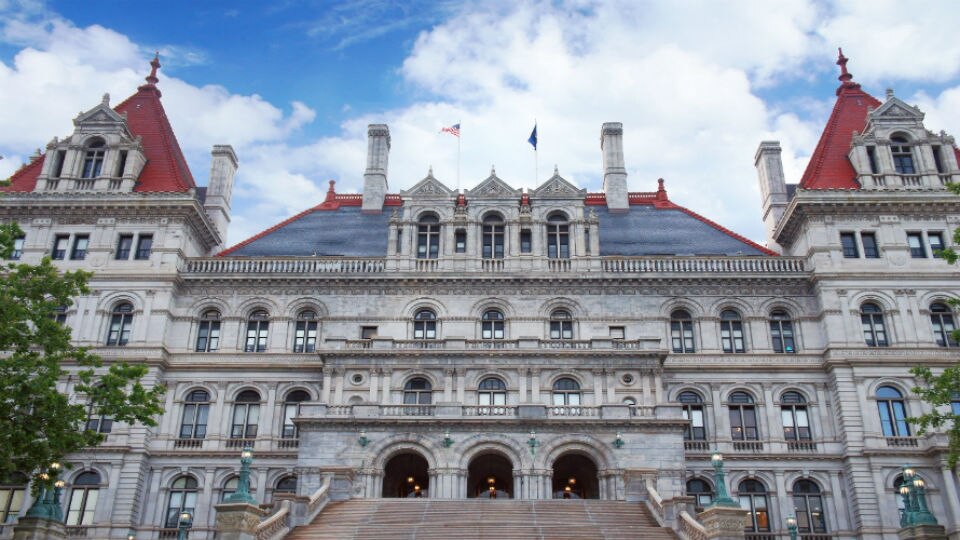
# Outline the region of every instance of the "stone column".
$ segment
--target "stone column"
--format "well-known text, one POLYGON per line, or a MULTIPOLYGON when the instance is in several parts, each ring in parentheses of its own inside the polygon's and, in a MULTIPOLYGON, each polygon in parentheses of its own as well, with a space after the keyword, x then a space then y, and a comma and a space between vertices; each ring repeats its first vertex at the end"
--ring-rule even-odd
POLYGON ((370 370, 369 375, 369 392, 368 401, 371 403, 377 403, 379 376, 380 370, 375 368, 370 370))
POLYGON ((594 369, 592 373, 594 377, 594 391, 595 395, 594 400, 595 401, 594 406, 600 407, 603 403, 603 369, 594 369))
POLYGON ((260 523, 263 514, 258 507, 245 503, 225 503, 215 505, 217 536, 218 540, 255 540, 257 528, 260 523))
POLYGON ((444 370, 444 401, 448 403, 453 400, 453 369, 448 368, 444 370))
POLYGON ((532 403, 541 403, 540 388, 540 369, 531 369, 531 394, 529 402, 532 403))
POLYGON ((744 521, 747 511, 736 506, 709 506, 697 516, 705 528, 707 538, 711 540, 741 540, 745 538, 744 527, 744 521))
POLYGON ((392 381, 392 369, 384 369, 382 372, 382 391, 381 404, 388 405, 392 403, 391 387, 392 381))
POLYGON ((339 405, 343 405, 344 379, 344 368, 340 367, 335 368, 334 402, 335 404, 339 405))
POLYGON ((332 381, 331 378, 332 372, 332 368, 325 368, 322 370, 323 378, 323 382, 320 401, 325 404, 330 404, 330 397, 332 381))
POLYGON ((946 505, 949 508, 951 529, 960 529, 960 498, 958 494, 954 476, 951 469, 944 463, 941 470, 946 498, 948 501, 946 505))
POLYGON ((14 528, 13 540, 41 540, 66 539, 65 525, 60 521, 46 518, 28 517, 20 517, 14 528))

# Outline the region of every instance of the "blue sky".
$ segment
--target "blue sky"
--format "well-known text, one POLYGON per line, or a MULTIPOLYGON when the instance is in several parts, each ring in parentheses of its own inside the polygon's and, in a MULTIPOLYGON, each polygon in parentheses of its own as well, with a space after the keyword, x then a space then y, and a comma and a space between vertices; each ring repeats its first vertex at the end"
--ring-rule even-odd
POLYGON ((212 144, 233 144, 240 159, 229 240, 232 244, 322 200, 329 179, 337 180, 338 192, 361 190, 367 123, 389 123, 393 136, 389 189, 395 192, 419 182, 431 165, 439 179, 456 188, 456 141, 438 128, 462 122, 461 188, 469 188, 483 180, 495 165, 498 175, 513 186, 532 187, 547 179, 556 164, 562 176, 587 189, 600 190, 599 128, 604 121, 623 121, 630 190, 653 191, 658 177, 665 177, 671 199, 757 241, 764 239, 752 156, 760 140, 781 140, 788 181, 797 182, 832 106, 837 81, 836 46, 843 46, 856 80, 878 98, 888 86, 926 112, 928 129, 960 132, 960 44, 954 35, 960 16, 953 2, 916 2, 908 13, 894 0, 828 1, 736 2, 594 2, 587 0, 544 2, 355 1, 215 2, 45 2, 34 0, 0 0, 0 145, 0 177, 6 177, 38 147, 71 131, 70 119, 109 92, 115 104, 136 90, 154 50, 161 51, 163 101, 197 181, 205 184, 212 144), (534 177, 534 156, 526 140, 535 118, 540 128, 539 177, 534 177))

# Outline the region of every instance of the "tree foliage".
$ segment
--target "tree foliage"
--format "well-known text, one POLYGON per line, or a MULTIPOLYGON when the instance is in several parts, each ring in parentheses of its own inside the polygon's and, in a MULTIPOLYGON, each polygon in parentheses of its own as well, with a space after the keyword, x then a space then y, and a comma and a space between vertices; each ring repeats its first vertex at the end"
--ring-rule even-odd
MULTIPOLYGON (((103 442, 103 435, 85 428, 89 411, 123 422, 156 425, 155 417, 161 412, 162 385, 147 389, 139 380, 147 373, 147 366, 120 362, 104 367, 102 360, 84 349, 73 346, 70 340, 70 330, 56 321, 55 314, 58 308, 71 305, 75 296, 89 292, 86 283, 92 274, 82 271, 60 273, 46 256, 38 265, 11 262, 0 265, 0 478, 18 472, 29 474, 46 469, 50 463, 60 461, 68 454, 103 442), (75 383, 72 388, 84 400, 72 399, 57 388, 67 380, 75 383)), ((16 224, 0 225, 0 260, 10 257, 14 240, 23 233, 16 224)))

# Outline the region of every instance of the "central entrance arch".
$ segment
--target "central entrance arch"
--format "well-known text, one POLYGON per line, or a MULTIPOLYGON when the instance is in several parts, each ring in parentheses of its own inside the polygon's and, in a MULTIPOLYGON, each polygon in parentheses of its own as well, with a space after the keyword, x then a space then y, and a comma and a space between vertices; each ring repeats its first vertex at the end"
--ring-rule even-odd
POLYGON ((599 485, 598 468, 592 459, 584 455, 576 453, 569 453, 561 456, 553 463, 553 473, 552 488, 553 498, 578 499, 599 499, 599 485))
POLYGON ((467 498, 513 498, 514 494, 513 477, 513 463, 500 453, 484 453, 471 460, 468 468, 467 491, 467 498))
POLYGON ((427 497, 429 492, 429 466, 427 460, 420 454, 408 451, 393 456, 386 464, 384 470, 382 498, 412 498, 427 497))

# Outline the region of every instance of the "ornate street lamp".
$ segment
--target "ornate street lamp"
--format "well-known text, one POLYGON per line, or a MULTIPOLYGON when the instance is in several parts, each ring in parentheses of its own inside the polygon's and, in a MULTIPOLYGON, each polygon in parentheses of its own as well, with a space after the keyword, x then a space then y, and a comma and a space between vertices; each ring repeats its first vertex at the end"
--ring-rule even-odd
POLYGON ((59 521, 63 521, 63 512, 61 504, 61 495, 66 483, 62 479, 58 479, 54 484, 53 511, 55 520, 59 521))
POLYGON ((192 516, 190 512, 185 511, 180 513, 179 517, 178 526, 177 540, 187 540, 188 531, 192 526, 192 516))
POLYGON ((358 442, 359 445, 364 448, 369 444, 370 440, 367 438, 365 430, 361 430, 359 435, 358 442))
POLYGON ((717 496, 708 506, 740 507, 728 494, 725 483, 725 474, 723 468, 723 456, 719 453, 713 453, 711 460, 714 470, 714 479, 717 496))
POLYGON ((253 450, 249 447, 245 447, 241 453, 241 467, 236 491, 226 498, 225 502, 230 503, 243 503, 255 505, 256 503, 250 493, 249 486, 250 469, 253 459, 253 450))
POLYGON ((791 540, 797 540, 798 534, 797 520, 795 516, 791 515, 786 520, 788 532, 791 540))
POLYGON ((908 527, 916 525, 937 525, 938 523, 935 517, 929 510, 926 499, 924 482, 911 467, 904 466, 902 475, 903 481, 899 490, 904 502, 904 511, 901 517, 900 523, 902 527, 908 527))
POLYGON ((536 437, 535 431, 531 429, 527 443, 530 448, 531 454, 535 456, 536 449, 540 444, 536 437))
POLYGON ((454 441, 453 440, 450 435, 450 432, 448 428, 444 433, 444 437, 442 441, 442 445, 446 448, 447 448, 451 447, 454 441))
POLYGON ((616 435, 615 439, 613 442, 614 447, 618 449, 621 449, 624 445, 625 444, 622 438, 621 432, 617 432, 616 435))
POLYGON ((62 466, 58 463, 54 462, 48 467, 48 471, 42 472, 36 476, 37 490, 37 496, 31 507, 26 514, 27 517, 33 517, 52 520, 62 519, 62 511, 59 507, 59 490, 62 489, 63 483, 55 480, 62 466), (51 489, 51 480, 54 480, 54 488, 59 484, 59 489, 51 489), (53 499, 56 494, 56 500, 53 499))

